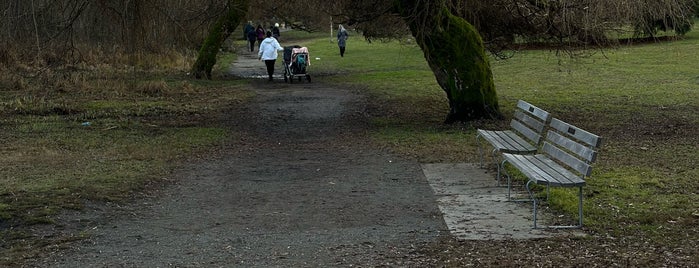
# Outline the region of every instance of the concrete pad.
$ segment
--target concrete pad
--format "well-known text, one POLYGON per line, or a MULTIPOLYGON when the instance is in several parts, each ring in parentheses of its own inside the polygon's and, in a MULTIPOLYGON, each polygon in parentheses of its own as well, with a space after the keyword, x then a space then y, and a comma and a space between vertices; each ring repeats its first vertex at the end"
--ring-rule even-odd
POLYGON ((498 186, 494 175, 485 173, 485 169, 480 169, 477 164, 465 163, 451 163, 449 164, 423 164, 422 169, 438 199, 439 208, 450 231, 456 238, 466 240, 490 240, 542 238, 567 233, 542 229, 533 229, 532 212, 531 203, 516 203, 507 201, 507 187, 498 186))

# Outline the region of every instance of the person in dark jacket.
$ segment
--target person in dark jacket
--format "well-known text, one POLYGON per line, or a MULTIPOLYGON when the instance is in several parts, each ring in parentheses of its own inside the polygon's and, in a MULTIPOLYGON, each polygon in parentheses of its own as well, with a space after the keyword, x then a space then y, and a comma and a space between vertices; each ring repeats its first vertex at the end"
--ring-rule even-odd
POLYGON ((247 39, 249 44, 250 52, 254 52, 254 49, 257 38, 257 34, 254 28, 255 27, 251 27, 251 30, 247 32, 247 36, 246 39, 247 39))
POLYGON ((280 34, 279 24, 278 23, 274 23, 276 24, 272 27, 272 35, 275 39, 279 40, 280 34))
POLYGON ((349 35, 346 29, 341 25, 339 25, 337 36, 338 48, 339 46, 341 58, 342 57, 344 57, 345 50, 346 46, 346 40, 348 39, 349 35))
POLYGON ((252 21, 248 21, 244 28, 243 39, 248 39, 249 37, 249 33, 255 31, 255 27, 252 25, 252 21))

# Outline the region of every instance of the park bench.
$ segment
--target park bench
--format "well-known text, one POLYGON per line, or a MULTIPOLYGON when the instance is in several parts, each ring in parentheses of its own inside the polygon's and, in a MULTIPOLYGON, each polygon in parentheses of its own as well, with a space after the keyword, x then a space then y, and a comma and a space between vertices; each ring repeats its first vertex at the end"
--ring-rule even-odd
POLYGON ((476 138, 479 150, 480 160, 480 166, 483 167, 484 158, 483 153, 483 146, 480 140, 481 137, 493 146, 492 154, 493 160, 497 167, 497 180, 499 186, 501 179, 501 168, 497 153, 524 154, 532 154, 536 153, 541 142, 546 125, 550 118, 550 113, 539 108, 523 100, 519 100, 515 110, 514 117, 510 123, 511 130, 488 130, 478 129, 476 138))
POLYGON ((585 184, 585 178, 590 176, 592 169, 591 165, 596 159, 598 149, 601 143, 601 137, 581 129, 555 118, 553 118, 539 153, 532 155, 523 155, 502 153, 503 161, 501 166, 507 178, 508 188, 508 199, 511 200, 510 194, 512 182, 510 175, 504 169, 505 165, 509 163, 529 179, 525 186, 530 198, 526 201, 533 201, 533 226, 537 229, 537 200, 532 191, 532 184, 546 185, 547 196, 550 187, 577 187, 579 199, 578 206, 578 224, 565 226, 545 226, 549 228, 581 228, 583 224, 583 197, 582 188, 585 184))

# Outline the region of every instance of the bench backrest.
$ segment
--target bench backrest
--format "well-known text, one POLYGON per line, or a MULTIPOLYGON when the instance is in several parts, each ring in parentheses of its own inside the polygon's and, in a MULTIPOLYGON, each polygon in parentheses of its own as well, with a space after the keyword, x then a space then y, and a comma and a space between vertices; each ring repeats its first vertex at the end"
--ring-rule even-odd
POLYGON ((514 116, 510 124, 511 128, 529 140, 534 144, 539 145, 542 139, 546 125, 549 121, 550 117, 550 113, 522 100, 518 100, 517 107, 514 116))
POLYGON ((577 172, 584 177, 590 176, 592 170, 591 165, 596 159, 598 150, 602 140, 600 136, 593 134, 562 121, 556 118, 553 118, 542 149, 543 153, 547 155, 551 158, 577 172))

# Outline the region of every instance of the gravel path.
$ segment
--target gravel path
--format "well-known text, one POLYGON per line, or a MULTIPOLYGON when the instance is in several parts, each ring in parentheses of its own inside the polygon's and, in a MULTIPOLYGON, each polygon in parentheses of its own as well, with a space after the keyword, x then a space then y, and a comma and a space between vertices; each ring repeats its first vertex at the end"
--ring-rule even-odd
MULTIPOLYGON (((286 84, 279 80, 271 83, 261 80, 252 82, 257 95, 249 105, 233 112, 223 119, 234 132, 243 134, 243 138, 232 140, 220 154, 190 163, 177 171, 172 184, 154 195, 127 207, 104 213, 90 210, 71 217, 73 222, 90 222, 91 228, 85 233, 90 236, 64 250, 59 250, 28 266, 55 267, 300 267, 403 265, 401 256, 408 254, 420 244, 434 242, 446 229, 436 203, 434 195, 417 162, 400 158, 372 147, 365 135, 364 98, 348 89, 330 88, 318 82, 286 84)), ((247 56, 239 60, 250 66, 243 71, 253 74, 262 70, 262 62, 256 67, 254 58, 247 56)))

